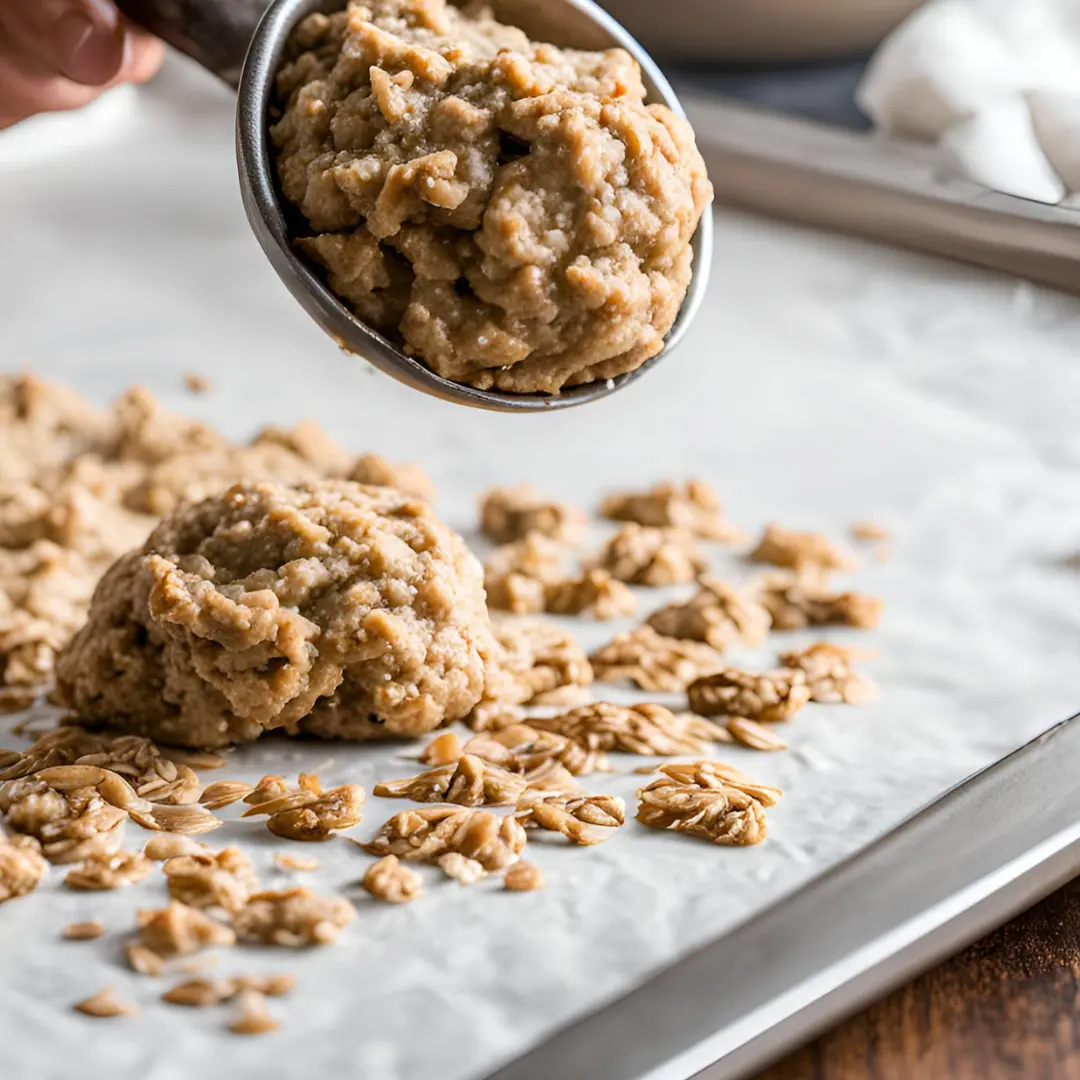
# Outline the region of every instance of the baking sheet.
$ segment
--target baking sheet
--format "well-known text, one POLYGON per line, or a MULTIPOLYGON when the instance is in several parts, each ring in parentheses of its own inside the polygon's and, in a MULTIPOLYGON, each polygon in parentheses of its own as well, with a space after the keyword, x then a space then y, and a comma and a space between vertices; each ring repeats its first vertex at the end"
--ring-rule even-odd
MULTIPOLYGON (((146 92, 120 92, 83 117, 51 117, 0 137, 1 362, 70 381, 101 402, 138 380, 176 407, 242 437, 261 424, 314 416, 352 448, 423 461, 438 486, 443 516, 470 535, 477 493, 493 483, 525 480, 591 507, 605 489, 694 474, 716 483, 733 519, 752 531, 771 520, 840 534, 853 519, 871 517, 895 530, 894 558, 851 576, 852 585, 886 597, 886 620, 875 635, 828 635, 879 647, 880 702, 858 709, 810 705, 785 732, 793 748, 777 756, 724 748, 723 757, 787 791, 761 848, 724 850, 627 826, 609 843, 585 852, 536 843, 529 853, 550 878, 545 892, 510 896, 491 882, 465 889, 428 874, 424 899, 401 910, 368 903, 355 886, 369 860, 344 841, 318 846, 319 872, 292 876, 271 871, 273 852, 286 846, 261 829, 231 822, 211 839, 249 849, 268 883, 303 881, 357 898, 358 918, 337 947, 297 955, 250 949, 225 951, 212 971, 291 970, 299 977, 293 998, 273 1006, 285 1022, 279 1034, 247 1041, 224 1034, 221 1010, 177 1010, 154 1001, 166 984, 126 972, 120 949, 136 908, 162 902, 154 880, 116 894, 82 895, 59 888, 59 873, 31 899, 0 908, 0 1032, 5 1075, 59 1080, 107 1073, 116 1080, 327 1075, 393 1080, 475 1077, 770 903, 872 838, 951 783, 1075 710, 1080 628, 1080 577, 1069 561, 1080 544, 1080 447, 1072 407, 1080 397, 1080 304, 1021 283, 841 239, 720 212, 711 298, 684 346, 641 382, 600 404, 538 418, 474 413, 417 396, 337 351, 295 306, 262 258, 242 216, 232 160, 231 99, 211 79, 177 61, 146 92), (100 1023, 70 1013, 69 1005, 109 983, 143 1005, 139 1019, 100 1023), (108 938, 79 945, 56 940, 66 921, 94 917, 108 925, 108 938), (191 398, 181 384, 187 370, 212 377, 214 393, 191 398)), ((235 756, 227 776, 317 769, 328 782, 410 774, 409 749, 267 742, 235 756)), ((619 758, 620 773, 587 786, 631 796, 641 758, 619 758)), ((372 799, 361 838, 406 804, 372 799)), ((600 644, 623 624, 576 624, 585 645, 600 644)), ((731 554, 713 550, 720 573, 746 573, 731 554)), ((736 662, 770 663, 770 651, 733 653, 736 662)), ((808 635, 785 635, 772 645, 809 642, 808 635)), ((650 608, 667 594, 641 594, 650 608)))

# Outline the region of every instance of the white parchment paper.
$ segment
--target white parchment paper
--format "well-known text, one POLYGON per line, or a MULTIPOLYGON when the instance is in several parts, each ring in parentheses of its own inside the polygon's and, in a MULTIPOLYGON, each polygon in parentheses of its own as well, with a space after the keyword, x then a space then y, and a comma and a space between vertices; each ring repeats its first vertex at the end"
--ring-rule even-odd
MULTIPOLYGON (((298 954, 236 948, 208 971, 292 970, 300 981, 291 999, 273 1005, 285 1023, 277 1035, 245 1040, 226 1034, 224 1010, 183 1010, 156 1001, 168 983, 128 973, 120 953, 136 907, 161 905, 160 877, 123 892, 84 895, 63 889, 58 872, 33 897, 0 907, 0 1076, 14 1080, 164 1080, 329 1077, 365 1080, 463 1080, 475 1077, 770 903, 873 838, 950 784, 1066 716, 1079 704, 1080 578, 1068 561, 1080 543, 1080 305, 1009 279, 721 212, 711 296, 684 347, 633 388, 591 407, 536 418, 482 414, 424 399, 338 352, 302 314, 264 261, 243 219, 232 160, 231 99, 207 77, 174 62, 152 88, 113 95, 83 117, 53 117, 0 136, 0 363, 67 380, 101 402, 140 380, 173 405, 242 437, 261 424, 314 416, 352 448, 422 461, 437 483, 442 514, 471 536, 476 494, 493 483, 525 480, 591 507, 605 489, 696 474, 718 486, 734 520, 755 531, 769 520, 841 534, 855 518, 872 517, 895 530, 894 558, 882 566, 868 558, 850 583, 887 598, 881 631, 852 637, 880 648, 881 701, 861 709, 809 705, 785 731, 792 749, 774 756, 724 748, 723 756, 786 791, 763 847, 731 851, 627 826, 611 842, 584 852, 536 842, 529 853, 550 878, 546 891, 513 896, 489 881, 468 890, 429 874, 423 900, 401 909, 370 903, 355 886, 369 859, 340 839, 314 848, 322 867, 309 876, 275 873, 272 853, 288 846, 226 809, 229 824, 211 837, 249 850, 268 884, 302 881, 357 898, 358 917, 337 947, 298 954), (109 983, 142 1005, 138 1020, 94 1021, 71 1012, 70 1004, 109 983), (63 924, 98 917, 110 933, 95 943, 60 942, 63 924), (192 398, 181 385, 187 370, 211 377, 213 393, 192 398)), ((317 769, 330 783, 411 774, 410 749, 268 742, 234 755, 228 777, 317 769)), ((620 773, 588 785, 629 797, 643 780, 629 771, 643 759, 619 758, 620 773)), ((407 804, 372 799, 360 838, 407 804)), ((585 644, 600 644, 622 625, 581 624, 585 644)), ((715 550, 720 573, 745 574, 734 555, 715 550)), ((766 650, 733 658, 766 665, 775 655, 766 650)), ((806 643, 809 635, 789 635, 770 644, 806 643)), ((644 610, 666 596, 641 593, 644 610)))

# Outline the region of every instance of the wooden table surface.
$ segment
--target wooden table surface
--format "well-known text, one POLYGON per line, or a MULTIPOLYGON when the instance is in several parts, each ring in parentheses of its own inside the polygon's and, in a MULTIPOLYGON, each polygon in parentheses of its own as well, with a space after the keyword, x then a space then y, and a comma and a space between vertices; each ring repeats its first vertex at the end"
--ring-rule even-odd
POLYGON ((1080 877, 990 936, 859 1014, 759 1076, 755 1080, 1080 1080, 1080 877))

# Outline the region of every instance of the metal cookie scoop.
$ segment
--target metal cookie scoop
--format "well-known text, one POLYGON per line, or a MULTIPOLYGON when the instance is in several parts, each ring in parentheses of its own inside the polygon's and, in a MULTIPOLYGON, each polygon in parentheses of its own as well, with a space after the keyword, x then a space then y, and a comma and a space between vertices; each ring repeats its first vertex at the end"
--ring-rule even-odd
MULTIPOLYGON (((243 201, 252 228, 276 272, 302 307, 342 349, 357 354, 399 381, 443 400, 485 409, 512 412, 551 410, 595 401, 628 385, 668 354, 685 334, 704 296, 711 262, 712 218, 706 210, 692 240, 695 270, 685 299, 660 353, 632 372, 607 380, 567 389, 555 396, 479 390, 441 377, 356 318, 293 247, 272 167, 267 115, 275 78, 292 28, 308 14, 341 10, 346 0, 275 0, 267 6, 266 0, 117 0, 120 10, 239 90, 236 124, 238 165, 243 201)), ((630 53, 640 65, 649 100, 665 104, 680 116, 686 115, 658 66, 626 30, 590 0, 492 0, 494 17, 522 29, 532 38, 562 46, 594 50, 620 46, 630 53)))

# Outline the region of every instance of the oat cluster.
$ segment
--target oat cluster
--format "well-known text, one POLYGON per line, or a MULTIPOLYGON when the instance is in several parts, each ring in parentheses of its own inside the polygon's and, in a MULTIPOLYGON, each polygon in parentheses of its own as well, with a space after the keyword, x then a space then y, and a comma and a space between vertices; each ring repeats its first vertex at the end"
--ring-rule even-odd
POLYGON ((455 763, 439 766, 409 778, 380 782, 373 789, 373 795, 389 798, 404 798, 419 802, 438 802, 470 807, 508 805, 514 803, 525 789, 526 782, 523 776, 470 753, 464 753, 455 763))
POLYGON ((802 671, 809 686, 811 700, 825 704, 845 703, 854 705, 863 704, 877 696, 877 687, 873 682, 853 669, 852 662, 864 655, 866 651, 825 642, 818 642, 804 649, 782 653, 779 660, 786 668, 802 671))
POLYGON ((0 903, 26 895, 34 890, 46 874, 49 864, 41 852, 40 844, 33 837, 21 835, 5 836, 0 831, 0 903))
POLYGON ((559 833, 575 845, 590 846, 608 839, 612 831, 625 823, 625 806, 622 799, 614 796, 600 795, 593 796, 570 793, 555 793, 539 790, 530 790, 523 794, 517 805, 516 818, 527 828, 536 828, 559 833))
POLYGON ((525 845, 526 837, 523 827, 511 816, 499 818, 490 811, 447 806, 402 811, 386 821, 372 842, 360 845, 367 851, 377 856, 394 855, 401 859, 432 863, 437 862, 442 855, 455 852, 475 861, 489 871, 501 870, 516 861, 525 845))
POLYGON ((710 743, 719 738, 716 726, 701 717, 688 714, 679 715, 662 705, 652 704, 624 706, 607 703, 598 703, 575 709, 556 717, 530 719, 530 726, 567 737, 588 750, 605 752, 618 751, 642 755, 700 754, 707 752, 710 743))
POLYGON ((771 617, 773 629, 780 631, 798 630, 813 626, 837 625, 870 630, 878 626, 883 610, 883 603, 880 598, 854 591, 839 591, 831 587, 822 575, 783 571, 777 571, 763 577, 758 584, 757 599, 771 617))
POLYGON ((602 750, 559 732, 544 730, 535 722, 528 724, 515 724, 499 730, 477 734, 465 744, 464 751, 523 776, 526 787, 551 787, 556 777, 564 772, 572 777, 612 771, 613 767, 602 750))
POLYGON ((603 500, 600 511, 602 516, 615 521, 630 522, 655 528, 673 528, 699 538, 731 543, 743 540, 745 533, 725 519, 722 505, 716 493, 710 485, 698 479, 692 479, 681 485, 666 480, 645 491, 613 494, 603 500))
POLYGON ((660 776, 638 792, 637 820, 649 827, 680 832, 721 845, 746 846, 762 843, 767 834, 765 808, 775 805, 781 793, 776 789, 756 784, 738 770, 715 761, 697 761, 684 764, 660 766, 660 776))
POLYGON ((6 767, 0 770, 0 815, 10 831, 37 838, 46 857, 53 863, 75 863, 116 853, 122 844, 125 823, 130 820, 151 831, 199 836, 220 826, 223 822, 197 803, 203 787, 192 765, 215 767, 223 762, 214 756, 179 752, 168 758, 153 742, 137 736, 105 737, 74 726, 62 727, 45 734, 24 752, 8 754, 6 767))
POLYGON ((724 662, 721 654, 710 646, 691 640, 661 635, 651 625, 646 624, 620 634, 589 658, 597 681, 607 683, 630 681, 640 689, 651 692, 681 692, 691 682, 703 674, 722 667, 724 662))
POLYGON ((857 568, 858 562, 851 553, 843 550, 822 534, 786 529, 776 524, 769 524, 765 529, 756 546, 748 556, 751 561, 770 564, 799 571, 850 571, 857 568))
POLYGON ((761 644, 770 629, 771 619, 767 610, 745 589, 738 589, 710 576, 700 578, 699 591, 686 603, 668 605, 653 613, 648 620, 648 625, 665 637, 702 641, 719 651, 736 644, 755 646, 761 644))
POLYGON ((763 723, 772 723, 789 720, 810 700, 811 693, 803 671, 796 669, 779 669, 771 672, 755 673, 732 668, 725 669, 701 677, 690 684, 687 691, 690 708, 701 716, 743 717, 763 723))
POLYGON ((398 904, 410 902, 421 895, 422 881, 416 871, 400 861, 397 856, 391 854, 383 857, 368 867, 362 880, 363 887, 372 896, 385 902, 398 904))
POLYGON ((597 564, 619 581, 643 586, 660 587, 692 581, 707 568, 707 561, 693 534, 677 528, 655 527, 629 522, 621 527, 607 542, 597 558, 597 564))
POLYGON ((565 543, 573 542, 580 538, 588 521, 583 511, 573 505, 545 498, 531 484, 522 484, 491 488, 480 498, 480 529, 488 539, 503 545, 525 540, 531 533, 565 543))
POLYGON ((362 821, 365 793, 359 785, 345 784, 325 791, 317 776, 301 774, 297 789, 288 788, 281 777, 265 777, 258 787, 244 795, 244 801, 251 804, 244 817, 266 817, 269 830, 275 835, 285 839, 313 842, 325 841, 335 832, 353 827, 362 821))

